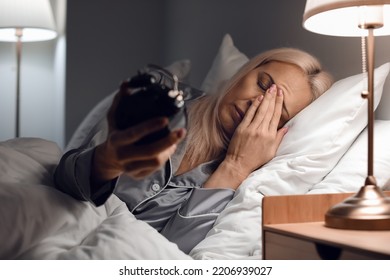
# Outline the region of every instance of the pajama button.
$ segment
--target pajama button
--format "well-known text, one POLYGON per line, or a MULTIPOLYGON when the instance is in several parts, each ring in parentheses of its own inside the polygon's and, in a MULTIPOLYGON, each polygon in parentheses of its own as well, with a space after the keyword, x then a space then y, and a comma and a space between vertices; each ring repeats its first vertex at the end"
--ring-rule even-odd
POLYGON ((152 190, 156 192, 160 190, 160 185, 158 184, 153 184, 152 186, 152 190))

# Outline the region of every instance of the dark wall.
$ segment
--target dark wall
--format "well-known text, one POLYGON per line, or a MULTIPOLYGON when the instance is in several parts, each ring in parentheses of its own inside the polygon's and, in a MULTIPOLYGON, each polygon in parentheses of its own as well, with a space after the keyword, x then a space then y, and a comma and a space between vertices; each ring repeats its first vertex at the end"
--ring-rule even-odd
MULTIPOLYGON (((66 129, 67 141, 90 109, 102 98, 113 91, 122 79, 132 74, 140 67, 150 62, 165 65, 175 60, 186 58, 191 60, 192 66, 190 80, 194 85, 199 86, 212 62, 224 34, 230 33, 239 49, 251 57, 266 49, 285 46, 301 48, 316 55, 336 79, 361 71, 360 38, 342 38, 318 35, 302 29, 302 17, 306 0, 189 0, 68 0, 67 39, 67 86, 66 109, 66 129)), ((377 38, 377 64, 390 60, 390 38, 377 38)))
POLYGON ((160 63, 164 47, 164 29, 165 1, 155 0, 116 0, 112 1, 104 0, 68 0, 67 19, 67 60, 66 83, 66 141, 70 138, 73 132, 88 112, 96 103, 115 89, 122 80, 133 74, 140 67, 149 62, 160 63))

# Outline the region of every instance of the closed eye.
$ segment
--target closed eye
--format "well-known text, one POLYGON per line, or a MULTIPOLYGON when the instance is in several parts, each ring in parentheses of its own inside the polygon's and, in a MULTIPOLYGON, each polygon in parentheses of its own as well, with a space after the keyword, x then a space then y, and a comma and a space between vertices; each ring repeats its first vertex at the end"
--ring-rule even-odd
POLYGON ((264 92, 265 92, 274 84, 274 80, 272 78, 268 73, 264 72, 260 72, 258 76, 258 79, 257 84, 260 89, 264 92))

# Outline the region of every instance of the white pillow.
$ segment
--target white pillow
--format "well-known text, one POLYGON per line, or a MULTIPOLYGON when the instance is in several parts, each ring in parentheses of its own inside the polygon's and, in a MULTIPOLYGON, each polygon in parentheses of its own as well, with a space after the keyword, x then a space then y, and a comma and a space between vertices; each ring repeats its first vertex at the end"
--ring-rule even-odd
MULTIPOLYGON (((213 258, 245 258, 255 255, 261 256, 261 204, 263 195, 301 194, 307 193, 313 186, 321 181, 334 167, 367 124, 367 102, 359 96, 366 81, 364 74, 358 74, 341 80, 336 83, 323 95, 293 118, 287 125, 290 129, 283 140, 275 158, 260 169, 252 173, 240 186, 233 199, 219 216, 214 226, 205 239, 196 246, 190 253, 192 257, 204 259, 213 258)), ((377 106, 381 97, 384 83, 389 71, 390 64, 388 63, 375 70, 375 107, 377 106)))
POLYGON ((216 56, 213 61, 212 65, 203 82, 201 88, 204 92, 209 93, 216 93, 223 83, 230 79, 245 63, 249 61, 248 57, 237 49, 234 44, 232 38, 228 33, 223 38, 222 42, 216 56))
MULTIPOLYGON (((80 124, 72 136, 66 147, 65 151, 80 147, 83 144, 85 144, 85 140, 89 138, 89 135, 94 129, 106 116, 108 110, 111 104, 115 94, 115 92, 109 95, 99 102, 87 115, 80 124)), ((170 65, 164 68, 177 76, 180 81, 184 80, 187 78, 191 68, 191 62, 188 60, 180 60, 174 62, 170 65)))
MULTIPOLYGON (((313 186, 309 193, 316 194, 322 193, 345 192, 356 192, 364 185, 367 174, 367 158, 368 140, 367 129, 365 129, 359 136, 350 148, 331 172, 319 183, 313 186)), ((390 145, 388 144, 390 140, 390 120, 376 120, 374 127, 374 175, 377 181, 377 184, 380 188, 384 186, 390 177, 390 145)))

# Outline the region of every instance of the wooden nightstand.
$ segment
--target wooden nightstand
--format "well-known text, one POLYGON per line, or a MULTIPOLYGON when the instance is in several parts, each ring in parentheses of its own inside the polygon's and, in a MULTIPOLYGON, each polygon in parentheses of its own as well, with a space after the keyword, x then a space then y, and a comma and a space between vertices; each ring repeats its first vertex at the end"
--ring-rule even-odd
POLYGON ((333 205, 338 203, 353 194, 347 194, 296 195, 288 196, 281 196, 265 197, 263 201, 263 253, 264 259, 379 259, 390 259, 390 231, 374 231, 344 230, 325 227, 323 221, 325 212, 333 205))

